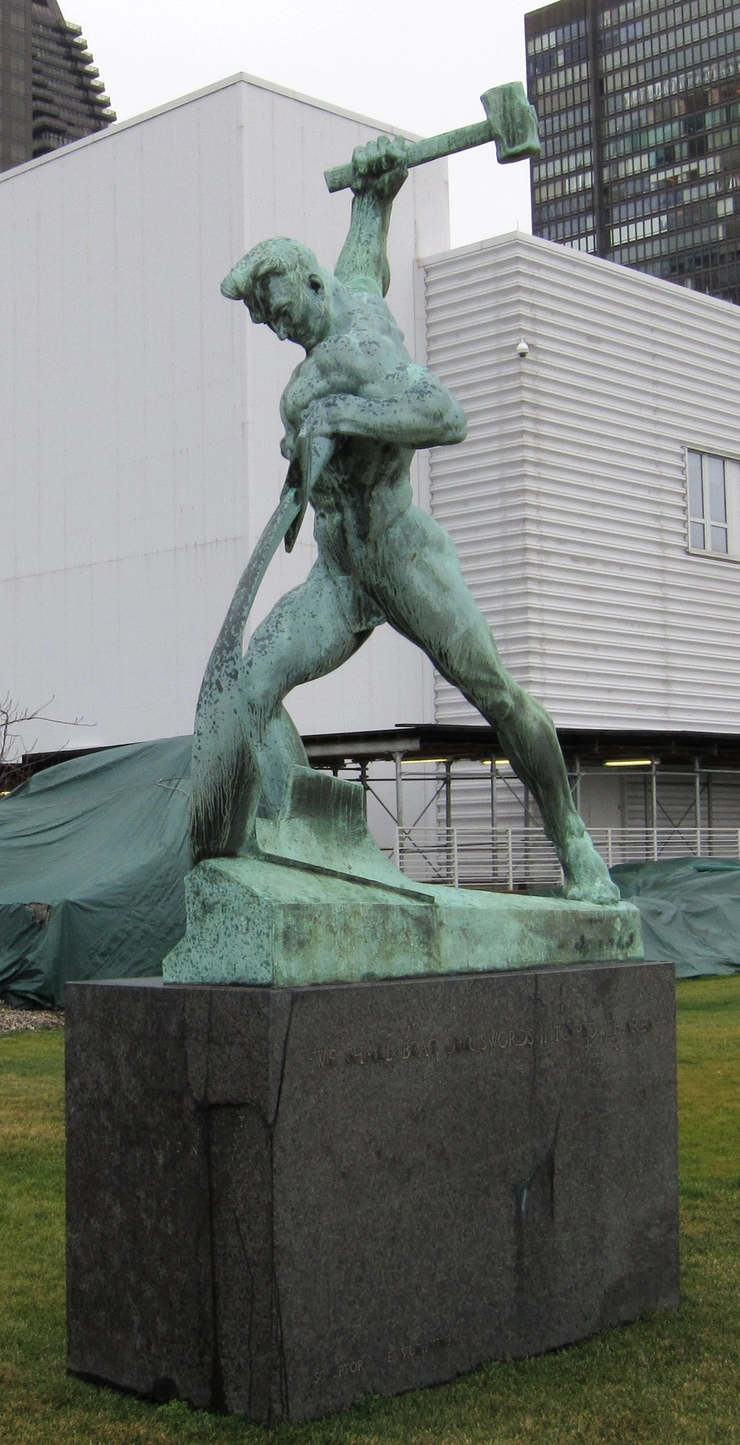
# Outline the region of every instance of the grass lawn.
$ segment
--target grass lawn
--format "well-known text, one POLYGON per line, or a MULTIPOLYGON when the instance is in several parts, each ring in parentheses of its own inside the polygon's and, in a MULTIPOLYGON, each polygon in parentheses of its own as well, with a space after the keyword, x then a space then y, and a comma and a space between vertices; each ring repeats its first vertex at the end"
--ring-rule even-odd
POLYGON ((22 1445, 165 1445, 169 1442, 237 1442, 267 1445, 381 1445, 587 1445, 740 1445, 740 977, 679 982, 678 997, 683 1302, 679 1313, 657 1316, 538 1359, 489 1366, 451 1385, 391 1399, 370 1397, 340 1417, 303 1426, 254 1427, 237 1418, 213 1417, 178 1404, 157 1407, 67 1378, 64 1372, 62 1032, 0 1035, 0 1441, 22 1445))

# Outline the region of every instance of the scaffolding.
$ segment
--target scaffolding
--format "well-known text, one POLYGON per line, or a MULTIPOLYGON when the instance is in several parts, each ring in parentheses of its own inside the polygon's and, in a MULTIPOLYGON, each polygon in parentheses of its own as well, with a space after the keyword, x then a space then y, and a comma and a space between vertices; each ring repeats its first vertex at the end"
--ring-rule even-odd
MULTIPOLYGON (((303 739, 312 765, 361 782, 367 793, 373 829, 380 843, 404 871, 419 881, 509 890, 558 885, 563 878, 553 847, 545 836, 534 801, 503 757, 496 731, 488 727, 424 725, 353 734, 324 734, 303 739), (479 815, 473 823, 465 819, 465 785, 479 815)), ((562 730, 559 734, 575 804, 587 821, 595 845, 609 865, 690 856, 740 858, 740 736, 592 730, 562 730), (606 777, 620 779, 620 788, 611 787, 611 816, 600 817, 595 785, 602 790, 606 777)))

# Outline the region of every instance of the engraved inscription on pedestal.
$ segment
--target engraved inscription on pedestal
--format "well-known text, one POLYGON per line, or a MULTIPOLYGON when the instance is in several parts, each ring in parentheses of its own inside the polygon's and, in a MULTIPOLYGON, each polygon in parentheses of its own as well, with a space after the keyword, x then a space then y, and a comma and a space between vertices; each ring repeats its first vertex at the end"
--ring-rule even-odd
POLYGON ((69 1003, 69 1368, 148 1395, 169 1379, 178 1396, 261 1420, 312 1418, 342 1408, 367 1390, 391 1393, 448 1380, 488 1360, 539 1353, 678 1301, 674 982, 670 965, 630 963, 282 990, 168 985, 72 985, 69 1003))
POLYGON ((508 1049, 556 1046, 579 1040, 595 1044, 652 1033, 653 1021, 647 1017, 632 1017, 622 1020, 610 1019, 560 1020, 556 1023, 542 1023, 535 1029, 526 1026, 488 1029, 482 1032, 437 1037, 395 1039, 359 1043, 352 1041, 335 1046, 321 1045, 315 1054, 319 1069, 357 1065, 380 1064, 402 1064, 415 1059, 441 1063, 461 1054, 483 1054, 508 1049))

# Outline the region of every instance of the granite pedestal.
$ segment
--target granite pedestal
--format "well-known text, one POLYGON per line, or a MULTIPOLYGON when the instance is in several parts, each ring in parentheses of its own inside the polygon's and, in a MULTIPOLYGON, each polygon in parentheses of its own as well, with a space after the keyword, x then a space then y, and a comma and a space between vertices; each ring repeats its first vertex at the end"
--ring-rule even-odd
POLYGON ((253 1420, 304 1419, 336 1411, 367 1390, 388 1394, 445 1381, 488 1360, 536 1354, 678 1302, 674 980, 670 965, 629 962, 298 988, 203 986, 150 982, 74 984, 68 989, 68 1365, 71 1372, 156 1399, 182 1398, 199 1407, 244 1412, 253 1420))

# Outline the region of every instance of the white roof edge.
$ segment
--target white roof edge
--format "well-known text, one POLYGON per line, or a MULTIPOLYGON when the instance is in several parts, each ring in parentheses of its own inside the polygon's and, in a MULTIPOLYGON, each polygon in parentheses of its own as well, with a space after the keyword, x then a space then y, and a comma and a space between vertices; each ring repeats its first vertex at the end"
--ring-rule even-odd
POLYGON ((671 292, 679 291, 694 302, 732 310, 740 317, 740 308, 733 302, 685 287, 679 286, 676 282, 585 252, 574 249, 519 229, 507 232, 437 254, 416 259, 419 266, 426 266, 474 254, 513 241, 517 241, 533 248, 557 252, 569 263, 608 269, 610 274, 619 273, 626 283, 644 283, 654 286, 671 288, 671 292))
POLYGON ((464 256, 468 254, 474 254, 495 245, 518 238, 533 239, 530 233, 517 229, 506 232, 439 253, 418 258, 418 265, 426 265, 464 256))
POLYGON ((328 113, 369 126, 381 133, 391 133, 412 141, 420 139, 417 134, 401 128, 391 127, 373 119, 243 72, 237 73, 130 118, 114 123, 100 131, 42 156, 0 172, 0 183, 86 146, 103 141, 107 138, 226 88, 243 83, 299 102, 328 113))

